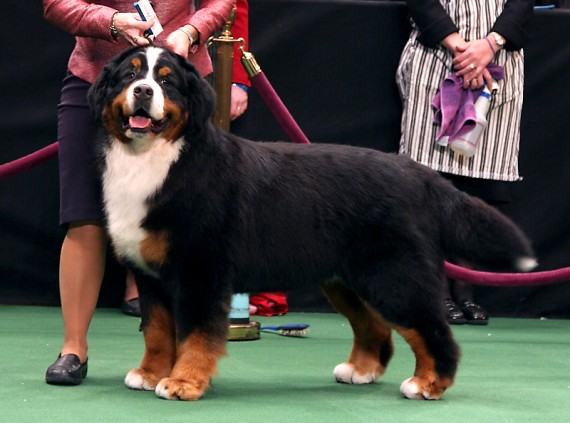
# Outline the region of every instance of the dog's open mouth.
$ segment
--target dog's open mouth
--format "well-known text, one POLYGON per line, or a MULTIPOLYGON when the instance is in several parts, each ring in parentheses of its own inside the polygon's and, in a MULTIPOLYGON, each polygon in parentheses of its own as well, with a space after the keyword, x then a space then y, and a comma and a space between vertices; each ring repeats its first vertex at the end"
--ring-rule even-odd
POLYGON ((133 115, 124 118, 123 123, 123 130, 130 130, 136 133, 151 133, 158 134, 162 132, 166 126, 168 120, 168 116, 160 120, 153 120, 145 110, 139 108, 133 115))

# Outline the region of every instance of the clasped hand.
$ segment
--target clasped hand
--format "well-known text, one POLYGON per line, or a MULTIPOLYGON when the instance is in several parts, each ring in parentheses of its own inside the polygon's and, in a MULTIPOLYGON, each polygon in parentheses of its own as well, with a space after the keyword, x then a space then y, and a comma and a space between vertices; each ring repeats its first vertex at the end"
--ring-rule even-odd
POLYGON ((485 38, 467 42, 456 45, 453 52, 454 58, 452 62, 457 76, 463 77, 463 88, 480 89, 486 84, 489 89, 491 89, 493 80, 491 75, 486 66, 493 60, 494 55, 485 38))

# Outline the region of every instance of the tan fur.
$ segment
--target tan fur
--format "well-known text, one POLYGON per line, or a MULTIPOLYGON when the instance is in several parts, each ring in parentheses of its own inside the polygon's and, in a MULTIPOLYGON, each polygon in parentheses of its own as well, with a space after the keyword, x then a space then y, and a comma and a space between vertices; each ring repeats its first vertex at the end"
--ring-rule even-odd
POLYGON ((390 328, 379 313, 368 305, 340 280, 333 280, 323 285, 322 290, 335 309, 348 319, 354 334, 353 348, 347 362, 353 365, 357 373, 361 375, 372 373, 379 376, 385 372, 385 366, 380 361, 381 350, 388 347, 392 352, 393 348, 390 328), (351 304, 347 303, 350 298, 351 304))
POLYGON ((438 399, 442 396, 446 389, 453 384, 453 380, 449 378, 440 378, 437 373, 435 367, 435 360, 429 352, 422 337, 417 330, 399 327, 395 327, 398 332, 407 342, 410 346, 416 358, 416 367, 412 381, 416 383, 422 392, 427 392, 430 399, 438 399))
POLYGON ((122 122, 121 113, 129 114, 127 113, 129 112, 122 109, 128 104, 126 97, 126 89, 115 98, 110 107, 105 107, 102 112, 102 119, 104 127, 108 134, 123 143, 129 143, 131 140, 124 134, 121 122, 122 122))
POLYGON ((165 116, 169 116, 169 121, 167 127, 162 131, 161 135, 164 139, 168 141, 172 141, 178 139, 181 135, 188 122, 189 116, 189 112, 183 112, 176 104, 172 102, 166 97, 164 106, 165 116))
POLYGON ((178 344, 176 363, 171 373, 170 377, 161 381, 161 385, 167 392, 169 398, 177 398, 183 400, 196 400, 203 396, 204 393, 209 386, 212 375, 217 372, 217 360, 225 354, 225 339, 219 339, 214 340, 199 332, 195 332, 186 339, 178 344))
POLYGON ((150 386, 155 387, 160 380, 170 374, 176 359, 176 337, 172 315, 162 307, 152 306, 149 311, 149 315, 148 324, 144 327, 145 352, 140 367, 136 370, 150 386))
POLYGON ((149 232, 147 237, 140 242, 140 251, 143 258, 150 267, 160 267, 165 263, 170 246, 169 243, 168 234, 164 231, 158 231, 156 232, 149 232))
POLYGON ((140 58, 133 58, 131 61, 131 65, 136 69, 134 70, 140 71, 140 69, 142 66, 142 62, 140 58))
POLYGON ((161 67, 158 71, 158 73, 157 73, 159 77, 165 77, 171 74, 172 73, 172 69, 168 67, 161 67))

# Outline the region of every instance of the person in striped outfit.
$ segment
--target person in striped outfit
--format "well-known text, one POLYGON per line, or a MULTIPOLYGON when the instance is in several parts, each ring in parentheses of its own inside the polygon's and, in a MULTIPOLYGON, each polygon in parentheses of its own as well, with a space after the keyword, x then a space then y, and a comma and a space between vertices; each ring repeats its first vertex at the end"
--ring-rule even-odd
MULTIPOLYGON (((402 53, 396 76, 403 104, 399 153, 409 156, 416 161, 440 172, 459 188, 494 205, 510 201, 510 182, 519 180, 518 161, 524 78, 524 53, 522 48, 530 40, 526 28, 533 10, 533 2, 529 0, 406 0, 411 19, 412 30, 402 53), (463 90, 479 90, 492 81, 487 65, 491 62, 502 67, 505 75, 491 97, 486 127, 479 141, 475 155, 468 157, 457 154, 447 146, 440 146, 435 140, 440 127, 434 123, 434 112, 431 105, 443 79, 453 73, 462 79, 463 90)), ((473 301, 471 285, 458 281, 450 281, 450 291, 445 305, 450 323, 487 324, 488 313, 473 301)))

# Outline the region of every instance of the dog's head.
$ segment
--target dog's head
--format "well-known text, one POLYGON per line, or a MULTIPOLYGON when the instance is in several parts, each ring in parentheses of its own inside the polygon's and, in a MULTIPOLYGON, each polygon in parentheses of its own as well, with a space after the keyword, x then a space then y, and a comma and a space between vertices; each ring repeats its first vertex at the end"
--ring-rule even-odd
POLYGON ((213 114, 215 102, 215 94, 212 88, 199 74, 195 67, 182 57, 166 49, 154 47, 143 47, 130 49, 115 57, 104 69, 89 91, 89 103, 97 121, 101 123, 109 135, 127 144, 135 140, 151 142, 158 138, 168 141, 176 140, 184 134, 192 136, 200 133, 207 124, 213 114))

